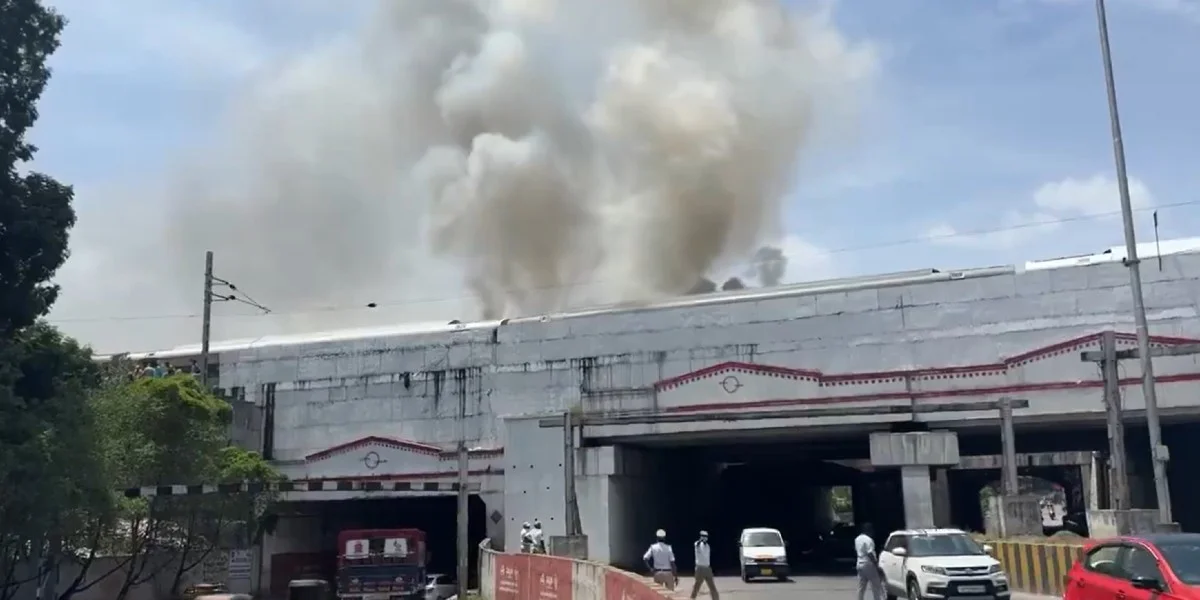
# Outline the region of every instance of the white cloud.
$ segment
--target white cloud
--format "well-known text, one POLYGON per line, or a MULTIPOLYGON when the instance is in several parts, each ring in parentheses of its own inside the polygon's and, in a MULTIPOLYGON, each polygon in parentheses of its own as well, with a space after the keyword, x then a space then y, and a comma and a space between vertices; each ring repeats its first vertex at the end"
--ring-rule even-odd
MULTIPOLYGON (((1010 249, 1056 232, 1067 222, 1081 220, 1107 220, 1119 217, 1120 199, 1118 186, 1114 178, 1099 174, 1086 178, 1069 177, 1040 185, 1032 194, 1032 207, 1011 210, 1001 216, 991 225, 966 230, 947 223, 936 224, 927 229, 923 237, 936 244, 973 249, 1010 249)), ((1142 210, 1154 206, 1154 199, 1146 184, 1135 178, 1129 178, 1130 199, 1134 210, 1142 210)))
POLYGON ((783 278, 783 283, 792 283, 828 279, 837 277, 839 272, 838 265, 833 256, 827 249, 795 235, 788 235, 782 241, 780 246, 788 261, 787 268, 783 278))
POLYGON ((1035 212, 1027 213, 1012 211, 1003 215, 995 224, 990 227, 966 230, 959 229, 947 223, 938 224, 929 228, 922 237, 938 244, 955 247, 977 249, 991 249, 1012 248, 1043 235, 1051 233, 1058 229, 1061 223, 1053 214, 1035 212))
MULTIPOLYGON (((1034 192, 1033 199, 1038 208, 1061 215, 1096 217, 1114 215, 1120 211, 1120 195, 1118 185, 1114 178, 1098 174, 1086 179, 1068 178, 1055 182, 1045 183, 1034 192)), ((1130 178, 1128 183, 1131 203, 1135 210, 1142 209, 1153 206, 1154 202, 1152 195, 1144 183, 1135 178, 1130 178)))

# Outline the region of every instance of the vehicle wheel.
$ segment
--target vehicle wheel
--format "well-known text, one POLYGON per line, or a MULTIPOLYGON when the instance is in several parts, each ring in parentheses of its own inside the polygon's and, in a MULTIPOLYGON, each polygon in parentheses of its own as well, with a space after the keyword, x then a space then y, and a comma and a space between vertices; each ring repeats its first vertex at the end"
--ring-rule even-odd
POLYGON ((919 584, 915 577, 910 577, 907 584, 907 596, 908 600, 922 600, 919 584))

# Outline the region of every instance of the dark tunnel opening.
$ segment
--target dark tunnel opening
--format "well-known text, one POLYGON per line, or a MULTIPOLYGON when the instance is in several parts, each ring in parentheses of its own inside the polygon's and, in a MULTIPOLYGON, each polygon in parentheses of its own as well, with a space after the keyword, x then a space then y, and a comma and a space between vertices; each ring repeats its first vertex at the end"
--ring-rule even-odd
MULTIPOLYGON (((318 513, 321 525, 321 551, 327 555, 324 576, 333 581, 336 568, 337 538, 339 532, 351 529, 370 529, 415 528, 426 532, 428 555, 426 567, 428 574, 444 574, 454 579, 457 568, 457 498, 453 496, 431 496, 411 498, 364 499, 322 502, 318 513)), ((468 530, 469 584, 475 586, 478 582, 478 553, 474 551, 486 536, 486 504, 477 496, 470 496, 468 504, 468 530)))
MULTIPOLYGON (((736 541, 743 527, 777 528, 788 542, 787 552, 792 572, 826 572, 831 564, 820 561, 821 551, 811 551, 813 536, 828 532, 829 511, 819 511, 814 497, 834 486, 851 488, 852 515, 835 514, 832 521, 848 525, 853 533, 867 521, 874 526, 877 545, 891 532, 906 527, 899 468, 869 468, 868 436, 833 434, 797 439, 779 431, 774 439, 767 436, 702 445, 696 440, 655 440, 651 445, 629 444, 650 475, 633 475, 620 480, 621 495, 637 499, 614 520, 610 529, 610 561, 619 566, 644 571, 642 555, 653 541, 654 529, 666 529, 682 572, 694 570, 693 542, 701 529, 710 532, 713 562, 718 574, 737 575, 741 563, 736 541)), ((1064 428, 1018 424, 1016 451, 1045 462, 1019 468, 1020 482, 1042 482, 1029 491, 1047 498, 1043 511, 1046 535, 1054 534, 1081 520, 1085 529, 1090 490, 1098 485, 1104 498, 1105 472, 1082 470, 1094 459, 1102 460, 1107 446, 1103 427, 1064 428)), ((937 523, 979 533, 986 529, 981 490, 997 488, 1001 472, 992 466, 1002 460, 1000 438, 995 428, 966 429, 959 434, 959 455, 975 459, 953 469, 931 468, 931 482, 937 495, 934 518, 937 523)), ((1164 442, 1170 446, 1173 459, 1169 465, 1176 519, 1188 531, 1200 520, 1195 479, 1182 476, 1200 453, 1192 443, 1200 424, 1171 424, 1164 426, 1164 442)), ((1145 429, 1134 424, 1125 428, 1131 468, 1141 475, 1133 495, 1134 507, 1153 508, 1154 499, 1145 429)))
MULTIPOLYGON (((898 471, 865 472, 830 461, 808 458, 748 458, 734 462, 694 459, 685 463, 675 454, 659 480, 663 495, 654 523, 668 532, 681 572, 694 571, 694 551, 692 545, 701 530, 709 532, 714 571, 722 575, 739 575, 743 559, 737 544, 742 530, 749 528, 777 528, 786 542, 789 572, 799 575, 810 573, 848 573, 853 571, 853 540, 862 524, 870 521, 882 535, 904 524, 898 471)), ((640 552, 653 540, 651 531, 628 532, 637 539, 640 552)))

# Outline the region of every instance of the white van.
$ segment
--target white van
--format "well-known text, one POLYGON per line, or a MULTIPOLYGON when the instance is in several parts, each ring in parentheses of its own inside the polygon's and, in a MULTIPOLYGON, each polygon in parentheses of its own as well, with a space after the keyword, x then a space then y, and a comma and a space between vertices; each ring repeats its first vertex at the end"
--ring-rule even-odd
POLYGON ((742 579, 747 583, 753 578, 763 578, 768 577, 786 581, 789 573, 786 544, 779 530, 771 528, 747 528, 742 531, 738 544, 742 579))

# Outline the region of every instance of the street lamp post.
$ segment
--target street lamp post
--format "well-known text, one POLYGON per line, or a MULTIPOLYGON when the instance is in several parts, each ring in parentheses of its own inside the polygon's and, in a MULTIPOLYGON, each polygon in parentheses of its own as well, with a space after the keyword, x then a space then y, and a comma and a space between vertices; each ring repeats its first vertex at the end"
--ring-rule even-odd
POLYGON ((1105 76, 1113 142, 1113 147, 1127 254, 1125 263, 1129 270, 1138 351, 1142 376, 1143 391, 1160 523, 1173 523, 1166 467, 1169 458, 1167 450, 1161 441, 1161 426, 1159 417, 1148 328, 1140 272, 1140 265, 1136 245, 1136 239, 1113 71, 1106 15, 1105 0, 1096 0, 1096 4, 1101 50, 1105 76))

